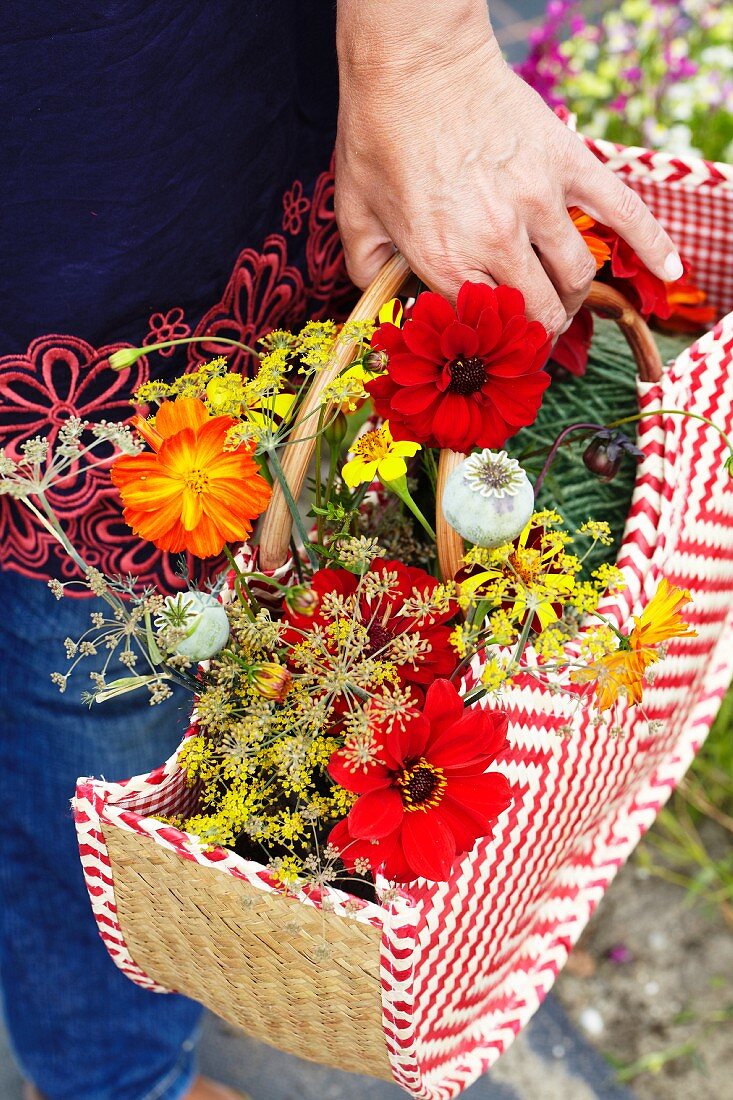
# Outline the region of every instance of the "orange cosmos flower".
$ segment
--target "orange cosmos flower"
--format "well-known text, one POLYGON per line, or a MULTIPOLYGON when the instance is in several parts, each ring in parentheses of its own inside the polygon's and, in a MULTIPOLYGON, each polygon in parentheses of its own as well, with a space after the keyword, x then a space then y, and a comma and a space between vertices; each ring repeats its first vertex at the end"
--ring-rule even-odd
POLYGON ((640 617, 634 617, 635 625, 628 638, 612 653, 602 657, 592 665, 573 674, 572 679, 576 682, 593 681, 599 710, 610 709, 623 690, 631 706, 641 702, 645 674, 649 666, 661 658, 660 645, 674 637, 696 636, 696 633, 682 617, 681 610, 690 600, 690 591, 678 589, 663 577, 657 590, 640 617))
POLYGON ((243 445, 231 451, 224 450, 227 432, 235 422, 228 416, 211 417, 202 400, 180 397, 162 405, 153 423, 135 416, 133 424, 154 450, 120 458, 111 467, 111 477, 122 497, 125 519, 135 533, 165 551, 176 552, 187 550, 201 559, 217 555, 228 541, 242 541, 251 534, 252 520, 262 513, 269 502, 271 491, 253 458, 253 448, 243 445))
POLYGON ((597 225, 594 219, 577 207, 571 207, 568 212, 576 228, 581 234, 596 263, 596 270, 600 270, 610 258, 611 251, 608 243, 595 233, 590 231, 597 225))

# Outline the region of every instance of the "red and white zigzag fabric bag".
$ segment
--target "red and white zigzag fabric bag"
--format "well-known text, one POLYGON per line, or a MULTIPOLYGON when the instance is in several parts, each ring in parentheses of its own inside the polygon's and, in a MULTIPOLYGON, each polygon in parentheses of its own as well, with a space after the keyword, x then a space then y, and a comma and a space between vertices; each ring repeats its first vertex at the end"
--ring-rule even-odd
MULTIPOLYGON (((163 919, 178 926, 161 949, 168 960, 152 972, 144 963, 154 957, 136 909, 129 859, 110 856, 113 836, 134 835, 141 852, 156 849, 204 878, 213 896, 238 883, 265 902, 278 894, 265 869, 226 850, 203 851, 193 839, 153 818, 182 811, 193 798, 174 757, 155 772, 119 783, 80 779, 74 804, 82 860, 101 935, 116 964, 138 984, 160 992, 174 986, 281 1047, 358 1072, 391 1075, 414 1097, 443 1100, 457 1095, 491 1066, 538 1007, 617 870, 651 824, 703 741, 733 674, 733 491, 720 435, 700 421, 658 413, 642 420, 638 440, 644 453, 618 562, 628 583, 624 592, 607 600, 601 610, 621 627, 653 594, 661 575, 693 593, 691 619, 698 636, 674 639, 641 708, 620 710, 624 736, 613 740, 563 694, 551 694, 528 682, 508 693, 511 748, 501 765, 517 796, 492 838, 478 843, 445 884, 417 881, 386 906, 350 900, 343 892, 331 889, 289 903, 303 911, 320 910, 329 922, 353 925, 372 937, 375 1017, 384 1029, 384 1059, 360 1057, 359 1029, 369 1028, 370 1016, 336 1011, 354 1052, 353 1058, 298 1046, 298 992, 294 992, 283 1029, 255 1024, 268 1013, 264 1003, 236 1012, 210 986, 189 977, 184 960, 192 953, 205 956, 211 969, 226 972, 215 943, 188 942, 185 885, 172 903, 167 885, 157 896, 163 919), (572 723, 574 737, 557 736, 557 729, 572 723)), ((590 141, 591 149, 643 197, 671 233, 713 303, 722 311, 733 309, 733 168, 590 141)), ((733 430, 733 316, 732 312, 666 370, 660 383, 638 383, 642 410, 681 408, 712 418, 729 433, 733 430)), ((242 905, 241 922, 227 920, 246 954, 249 910, 242 905)), ((349 961, 333 957, 318 964, 328 980, 349 961)))

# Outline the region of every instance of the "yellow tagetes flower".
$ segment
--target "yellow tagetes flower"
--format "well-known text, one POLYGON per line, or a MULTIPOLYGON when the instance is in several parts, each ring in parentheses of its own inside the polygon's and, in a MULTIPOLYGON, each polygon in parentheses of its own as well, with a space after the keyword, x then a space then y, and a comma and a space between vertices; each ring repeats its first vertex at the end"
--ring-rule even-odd
POLYGON ((623 641, 615 651, 601 658, 586 669, 573 673, 572 678, 577 683, 594 682, 597 702, 600 711, 610 708, 623 691, 626 695, 630 705, 636 705, 641 701, 646 670, 662 656, 659 649, 661 644, 675 637, 696 636, 696 632, 682 617, 681 610, 691 599, 689 591, 680 589, 663 578, 656 592, 641 615, 633 618, 635 625, 627 640, 623 641))
POLYGON ((406 476, 407 468, 404 458, 413 456, 422 448, 417 443, 405 441, 393 441, 387 421, 379 428, 366 433, 356 440, 351 449, 354 457, 344 465, 342 472, 343 479, 350 488, 366 483, 370 484, 377 476, 384 484, 396 481, 406 476))

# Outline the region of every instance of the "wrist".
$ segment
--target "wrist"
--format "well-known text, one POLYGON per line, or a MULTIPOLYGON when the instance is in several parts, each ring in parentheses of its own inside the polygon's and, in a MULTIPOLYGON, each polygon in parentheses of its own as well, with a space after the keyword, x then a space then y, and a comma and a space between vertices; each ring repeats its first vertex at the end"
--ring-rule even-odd
POLYGON ((374 85, 377 81, 383 89, 398 91, 406 83, 411 86, 420 74, 453 73, 465 63, 505 64, 490 23, 486 0, 406 0, 398 5, 392 0, 338 0, 337 48, 342 77, 374 85))

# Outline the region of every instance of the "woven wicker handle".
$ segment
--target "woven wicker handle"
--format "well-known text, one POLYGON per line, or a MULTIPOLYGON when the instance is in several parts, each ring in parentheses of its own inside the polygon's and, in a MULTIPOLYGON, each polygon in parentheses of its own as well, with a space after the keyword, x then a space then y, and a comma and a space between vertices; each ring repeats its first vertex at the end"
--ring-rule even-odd
MULTIPOLYGON (((631 347, 641 380, 658 381, 662 373, 661 356, 648 326, 625 298, 614 289, 594 282, 585 303, 593 312, 616 321, 631 347)), ((282 464, 285 477, 295 500, 299 498, 315 447, 315 438, 300 438, 300 428, 313 413, 317 413, 324 389, 353 361, 354 343, 339 343, 333 358, 311 385, 291 431, 297 441, 286 447, 282 464)), ((260 566, 264 569, 275 569, 288 557, 293 520, 282 492, 276 483, 262 526, 260 541, 260 566)), ((444 578, 452 577, 460 567, 464 551, 462 538, 445 521, 440 504, 444 485, 451 472, 466 456, 444 449, 440 458, 436 496, 436 530, 439 565, 444 578)), ((372 320, 384 304, 398 294, 411 274, 408 264, 397 252, 384 266, 351 313, 349 320, 372 320)), ((310 436, 310 432, 303 430, 303 436, 310 436)))

